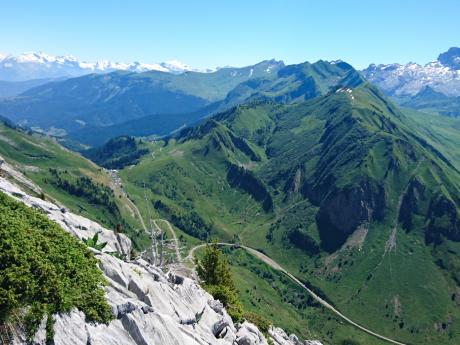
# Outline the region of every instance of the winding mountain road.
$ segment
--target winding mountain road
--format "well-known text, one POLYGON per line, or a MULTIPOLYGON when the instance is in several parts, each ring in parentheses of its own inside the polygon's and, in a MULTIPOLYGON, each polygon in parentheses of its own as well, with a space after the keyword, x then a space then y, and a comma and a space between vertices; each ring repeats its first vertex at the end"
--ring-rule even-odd
MULTIPOLYGON (((361 325, 344 315, 338 310, 302 283, 300 280, 290 273, 275 261, 261 252, 253 248, 242 245, 238 245, 231 243, 218 242, 217 245, 222 246, 229 246, 241 248, 245 250, 271 267, 276 270, 281 272, 287 276, 308 293, 313 299, 351 325, 370 335, 393 344, 402 345, 408 345, 408 344, 397 341, 379 334, 361 325)), ((192 260, 194 254, 197 249, 205 247, 207 244, 200 244, 190 249, 188 254, 184 261, 192 260)))
MULTIPOLYGON (((363 326, 344 315, 333 306, 319 296, 313 291, 303 284, 300 280, 290 273, 275 261, 263 253, 253 248, 246 246, 233 244, 235 243, 218 242, 217 245, 222 246, 228 246, 241 248, 265 263, 274 269, 283 273, 303 289, 316 301, 342 319, 351 325, 370 335, 393 344, 400 345, 408 345, 408 344, 397 341, 379 334, 363 326)), ((155 226, 159 229, 157 222, 162 222, 166 224, 174 240, 176 257, 178 262, 186 262, 188 261, 193 262, 194 253, 200 248, 204 248, 207 244, 196 245, 190 249, 187 256, 182 260, 179 248, 179 242, 172 226, 168 220, 162 219, 155 219, 153 222, 155 226)), ((145 225, 138 209, 134 203, 132 203, 133 207, 141 220, 143 226, 146 231, 145 225)))

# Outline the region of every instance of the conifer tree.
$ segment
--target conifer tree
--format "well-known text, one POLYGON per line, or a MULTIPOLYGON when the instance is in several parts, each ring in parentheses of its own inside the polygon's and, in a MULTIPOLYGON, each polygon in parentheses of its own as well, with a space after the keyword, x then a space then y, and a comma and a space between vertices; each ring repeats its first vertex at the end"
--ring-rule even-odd
POLYGON ((237 292, 231 276, 230 270, 227 262, 219 248, 216 242, 211 245, 207 245, 203 260, 196 260, 197 273, 205 289, 212 295, 223 303, 233 320, 238 321, 241 319, 243 310, 241 303, 238 299, 237 292))

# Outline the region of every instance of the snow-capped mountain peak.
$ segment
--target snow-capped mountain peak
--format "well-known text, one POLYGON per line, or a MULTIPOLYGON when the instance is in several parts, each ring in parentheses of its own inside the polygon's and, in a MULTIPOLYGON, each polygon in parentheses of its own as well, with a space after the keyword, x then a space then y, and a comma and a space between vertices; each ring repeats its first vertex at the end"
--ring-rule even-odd
POLYGON ((377 85, 388 94, 396 96, 413 96, 428 86, 434 90, 449 96, 460 96, 460 64, 456 65, 457 59, 460 62, 460 48, 450 48, 446 53, 440 54, 437 60, 423 65, 414 62, 410 62, 406 64, 392 63, 394 64, 371 64, 361 72, 368 80, 377 85))
POLYGON ((17 81, 44 78, 74 77, 90 73, 106 73, 120 70, 134 72, 158 71, 179 74, 187 71, 210 72, 213 70, 203 70, 195 69, 186 64, 176 60, 158 63, 152 63, 132 62, 128 63, 120 62, 114 62, 107 60, 102 60, 94 62, 89 62, 81 60, 71 55, 55 56, 40 52, 26 52, 16 56, 0 53, 0 80, 13 81, 17 81))
POLYGON ((191 67, 177 60, 169 60, 171 61, 167 61, 160 64, 162 67, 171 71, 188 71, 193 70, 191 67))

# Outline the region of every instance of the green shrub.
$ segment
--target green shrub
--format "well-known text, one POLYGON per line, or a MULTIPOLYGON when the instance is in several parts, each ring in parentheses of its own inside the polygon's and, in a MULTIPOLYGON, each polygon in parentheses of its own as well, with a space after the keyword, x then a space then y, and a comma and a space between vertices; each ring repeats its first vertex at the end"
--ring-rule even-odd
POLYGON ((216 299, 220 301, 225 307, 229 315, 234 322, 238 322, 242 320, 243 316, 243 307, 241 303, 238 298, 237 294, 235 290, 227 286, 221 285, 205 285, 204 287, 206 291, 212 295, 216 299))
POLYGON ((221 251, 218 247, 217 243, 213 243, 212 245, 207 245, 205 250, 205 254, 202 259, 196 261, 197 267, 196 266, 197 273, 200 279, 204 285, 221 285, 226 286, 234 290, 234 285, 229 268, 227 262, 223 256, 221 251))
POLYGON ((272 325, 271 322, 262 316, 258 314, 251 312, 245 312, 243 316, 244 319, 253 324, 256 325, 259 330, 260 330, 267 340, 269 344, 273 344, 272 343, 269 333, 270 326, 272 325))
POLYGON ((252 323, 257 326, 260 331, 267 337, 268 336, 268 332, 271 325, 271 322, 262 316, 258 314, 251 312, 245 312, 243 316, 248 322, 252 323))
POLYGON ((101 271, 97 267, 97 260, 85 245, 67 233, 56 224, 37 211, 14 200, 0 192, 0 325, 6 322, 13 322, 16 311, 27 310, 24 320, 29 339, 33 337, 42 319, 47 316, 47 339, 52 340, 52 315, 56 313, 69 312, 74 308, 78 308, 85 314, 88 321, 107 323, 112 319, 111 310, 105 299, 103 287, 106 283, 101 271))

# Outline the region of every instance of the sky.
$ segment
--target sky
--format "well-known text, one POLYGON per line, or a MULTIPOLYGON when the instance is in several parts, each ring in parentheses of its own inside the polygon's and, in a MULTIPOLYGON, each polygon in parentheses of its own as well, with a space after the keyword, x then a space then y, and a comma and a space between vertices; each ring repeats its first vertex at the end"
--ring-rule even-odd
POLYGON ((18 1, 0 0, 0 53, 19 54, 26 51, 41 51, 54 55, 73 55, 89 62, 104 59, 121 62, 139 61, 150 63, 177 59, 197 68, 224 66, 242 66, 273 58, 289 64, 310 61, 343 59, 358 68, 364 68, 370 63, 416 62, 423 63, 435 60, 440 53, 453 46, 460 46, 460 0, 389 0, 385 1, 367 0, 328 1, 290 0, 214 0, 164 1, 146 0, 107 0, 79 1, 22 0, 18 1))

